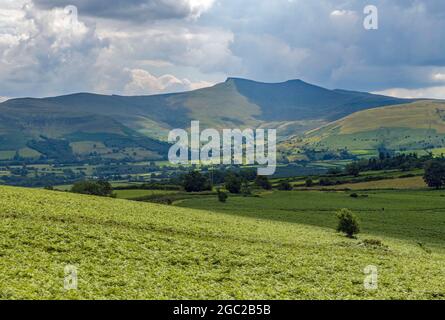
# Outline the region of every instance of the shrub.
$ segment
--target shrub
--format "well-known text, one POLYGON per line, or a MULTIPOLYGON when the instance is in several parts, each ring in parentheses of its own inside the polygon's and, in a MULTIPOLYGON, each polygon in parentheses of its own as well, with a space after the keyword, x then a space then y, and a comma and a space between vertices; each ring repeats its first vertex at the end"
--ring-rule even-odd
POLYGON ((346 173, 349 175, 355 176, 355 177, 359 176, 360 172, 360 168, 358 164, 359 163, 354 162, 349 164, 348 164, 345 169, 346 173))
POLYGON ((195 192, 210 191, 212 188, 210 183, 208 179, 198 171, 192 171, 182 177, 183 181, 183 186, 186 192, 195 192))
POLYGON ((289 191, 293 190, 293 188, 291 184, 287 181, 283 181, 279 184, 278 188, 279 190, 284 191, 289 191))
POLYGON ((91 195, 102 196, 112 196, 113 192, 113 189, 110 183, 106 181, 100 180, 98 181, 81 181, 74 184, 71 189, 71 192, 75 193, 91 195))
POLYGON ((238 175, 231 173, 225 177, 225 187, 230 193, 235 194, 239 194, 241 190, 242 183, 241 179, 238 175))
POLYGON ((372 247, 386 247, 381 240, 375 239, 366 239, 362 241, 365 246, 372 247))
POLYGON ((357 193, 353 193, 349 195, 351 196, 350 197, 354 198, 358 198, 358 194, 357 193))
POLYGON ((342 174, 342 170, 341 169, 336 167, 337 168, 330 168, 327 173, 329 175, 338 175, 342 174))
POLYGON ((272 188, 272 186, 268 178, 269 177, 263 176, 257 176, 256 181, 255 179, 255 184, 260 187, 266 190, 271 190, 272 188))
POLYGON ((225 203, 227 201, 228 195, 224 192, 218 189, 217 193, 218 199, 220 202, 225 203))
POLYGON ((313 180, 311 179, 307 179, 305 183, 306 187, 312 187, 313 185, 313 180))
POLYGON ((360 232, 360 228, 358 219, 355 214, 351 211, 347 209, 342 209, 336 213, 336 217, 337 217, 339 221, 338 222, 337 231, 340 232, 345 233, 349 238, 353 238, 355 234, 359 233, 360 232))
POLYGON ((321 178, 319 182, 320 186, 330 186, 335 185, 335 181, 334 183, 331 179, 325 178, 321 178))
POLYGON ((429 187, 438 189, 442 187, 444 185, 445 181, 445 164, 441 161, 437 160, 433 160, 426 163, 425 168, 424 180, 428 185, 429 187))

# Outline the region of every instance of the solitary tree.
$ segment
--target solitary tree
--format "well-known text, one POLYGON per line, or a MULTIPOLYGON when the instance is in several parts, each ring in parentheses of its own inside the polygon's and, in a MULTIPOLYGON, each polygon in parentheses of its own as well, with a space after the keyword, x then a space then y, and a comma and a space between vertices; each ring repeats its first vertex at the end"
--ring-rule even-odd
POLYGON ((351 211, 347 209, 342 209, 336 213, 336 217, 338 218, 338 222, 337 231, 345 233, 349 238, 353 238, 355 234, 356 234, 360 232, 360 228, 358 219, 355 214, 351 211))
POLYGON ((438 189, 442 187, 445 183, 445 165, 442 161, 436 160, 431 160, 426 163, 425 168, 424 180, 428 185, 429 187, 438 189))

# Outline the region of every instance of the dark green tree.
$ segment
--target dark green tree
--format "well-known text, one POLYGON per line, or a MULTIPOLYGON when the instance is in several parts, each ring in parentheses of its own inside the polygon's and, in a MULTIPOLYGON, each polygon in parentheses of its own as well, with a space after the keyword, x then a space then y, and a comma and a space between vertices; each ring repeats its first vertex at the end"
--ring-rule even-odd
POLYGON ((110 183, 106 181, 102 180, 98 180, 100 181, 81 181, 74 184, 71 189, 71 192, 75 193, 91 195, 102 196, 106 197, 108 196, 112 196, 113 194, 113 189, 110 183))
POLYGON ((241 190, 242 183, 242 179, 236 174, 232 173, 229 173, 225 178, 225 187, 230 193, 235 194, 239 194, 241 190))
POLYGON ((353 162, 349 164, 348 164, 345 169, 347 174, 350 175, 355 176, 355 177, 359 176, 360 172, 360 168, 358 163, 357 162, 353 162))
POLYGON ((429 187, 439 189, 444 186, 445 182, 445 164, 443 161, 435 160, 430 160, 432 161, 428 161, 425 165, 425 169, 424 180, 427 184, 429 187))
POLYGON ((280 183, 278 187, 279 190, 284 191, 289 191, 293 190, 293 188, 291 184, 287 181, 284 181, 280 182, 280 183))
POLYGON ((360 228, 358 219, 355 214, 351 211, 347 209, 342 209, 336 213, 336 217, 338 218, 338 222, 337 231, 340 232, 345 233, 349 238, 353 238, 355 234, 356 234, 360 232, 360 228))
POLYGON ((307 179, 305 183, 306 187, 312 187, 314 183, 313 184, 313 180, 309 178, 310 179, 307 179))
POLYGON ((255 184, 260 187, 266 190, 271 190, 272 188, 272 186, 267 176, 262 176, 258 175, 255 180, 255 184))
POLYGON ((199 171, 192 171, 182 177, 183 185, 185 191, 188 192, 195 192, 210 191, 212 188, 208 178, 200 173, 199 171))

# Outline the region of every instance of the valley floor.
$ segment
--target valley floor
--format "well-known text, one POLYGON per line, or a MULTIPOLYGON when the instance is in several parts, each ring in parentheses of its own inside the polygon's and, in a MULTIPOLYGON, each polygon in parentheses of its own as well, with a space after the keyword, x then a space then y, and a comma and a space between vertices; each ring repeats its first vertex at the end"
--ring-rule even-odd
POLYGON ((445 255, 445 206, 442 192, 428 191, 369 192, 367 197, 353 199, 345 192, 322 193, 317 191, 277 192, 266 193, 256 198, 229 197, 227 204, 218 203, 215 197, 182 200, 179 205, 192 208, 184 208, 106 198, 100 198, 50 191, 0 187, 0 298, 5 299, 445 299, 445 255), (335 232, 334 212, 344 206, 356 211, 362 220, 363 232, 358 239, 348 239, 335 232), (64 290, 64 269, 68 264, 77 267, 78 290, 64 290), (371 265, 378 267, 378 290, 366 290, 364 269, 371 265), (384 245, 372 245, 364 239, 379 239, 384 245))

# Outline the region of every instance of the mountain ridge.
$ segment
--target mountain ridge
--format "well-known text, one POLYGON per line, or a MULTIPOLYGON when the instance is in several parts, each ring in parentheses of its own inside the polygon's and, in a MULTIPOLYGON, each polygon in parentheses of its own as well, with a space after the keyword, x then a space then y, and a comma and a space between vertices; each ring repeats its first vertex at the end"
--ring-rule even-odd
MULTIPOLYGON (((150 95, 129 96, 117 95, 106 95, 84 92, 45 98, 16 98, 0 103, 0 141, 7 142, 0 145, 0 150, 16 151, 30 146, 30 141, 40 141, 42 137, 55 140, 66 141, 73 150, 73 158, 89 158, 91 154, 98 154, 94 148, 83 148, 87 145, 100 145, 101 157, 121 154, 123 158, 131 158, 130 154, 143 153, 148 157, 136 157, 140 160, 151 158, 157 159, 165 157, 166 141, 169 130, 176 128, 189 128, 191 120, 200 120, 202 128, 256 128, 261 127, 278 128, 278 134, 281 139, 300 134, 361 110, 412 102, 414 100, 389 97, 367 93, 337 89, 331 90, 296 79, 277 83, 268 83, 240 78, 229 77, 225 81, 210 87, 184 92, 150 95), (147 149, 147 143, 142 143, 143 139, 148 139, 150 147, 156 146, 153 150, 147 149)), ((36 150, 41 153, 45 150, 36 150)))

